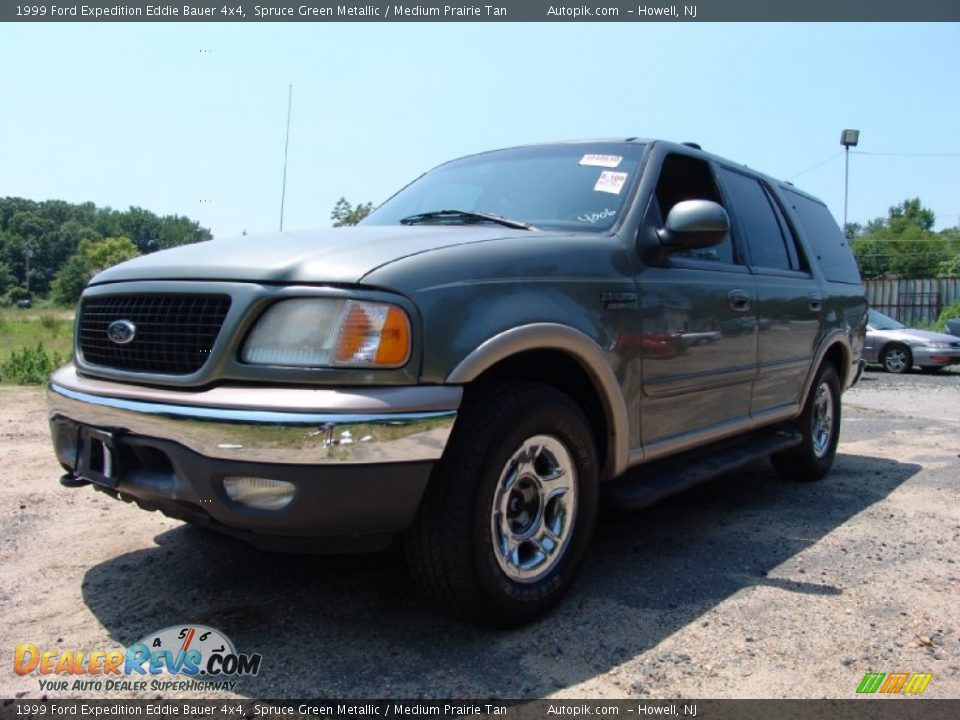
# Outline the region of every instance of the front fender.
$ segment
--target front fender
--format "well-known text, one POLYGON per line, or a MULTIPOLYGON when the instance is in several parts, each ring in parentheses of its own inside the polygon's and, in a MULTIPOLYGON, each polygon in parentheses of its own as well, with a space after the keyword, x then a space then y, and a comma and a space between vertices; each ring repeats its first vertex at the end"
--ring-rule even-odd
POLYGON ((607 463, 604 469, 604 477, 614 477, 627 470, 629 454, 629 422, 627 410, 618 381, 600 346, 584 333, 571 327, 555 323, 535 323, 509 329, 487 339, 461 361, 447 376, 445 382, 451 384, 467 384, 498 363, 522 352, 534 350, 555 350, 565 353, 576 361, 588 375, 603 407, 608 431, 607 463))

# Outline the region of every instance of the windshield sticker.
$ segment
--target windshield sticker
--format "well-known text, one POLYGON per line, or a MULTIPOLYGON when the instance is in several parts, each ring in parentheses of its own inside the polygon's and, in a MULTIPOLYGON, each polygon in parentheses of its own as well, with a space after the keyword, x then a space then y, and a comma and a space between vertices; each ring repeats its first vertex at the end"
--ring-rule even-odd
POLYGON ((594 191, 605 192, 613 194, 619 194, 623 187, 628 176, 628 173, 620 172, 602 171, 594 187, 594 191))
POLYGON ((585 154, 578 163, 582 166, 590 166, 612 168, 618 167, 622 161, 622 156, 597 154, 585 154))
POLYGON ((577 216, 578 220, 585 223, 596 224, 596 223, 616 215, 616 210, 607 208, 599 212, 583 213, 577 216))

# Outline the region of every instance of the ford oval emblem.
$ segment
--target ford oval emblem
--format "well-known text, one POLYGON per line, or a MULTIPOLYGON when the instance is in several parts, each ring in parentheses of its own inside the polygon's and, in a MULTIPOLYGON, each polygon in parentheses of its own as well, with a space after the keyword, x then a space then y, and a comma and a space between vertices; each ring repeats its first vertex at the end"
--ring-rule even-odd
POLYGON ((107 334, 110 340, 116 344, 123 345, 130 343, 136 337, 136 326, 128 320, 117 320, 109 324, 107 328, 107 334))

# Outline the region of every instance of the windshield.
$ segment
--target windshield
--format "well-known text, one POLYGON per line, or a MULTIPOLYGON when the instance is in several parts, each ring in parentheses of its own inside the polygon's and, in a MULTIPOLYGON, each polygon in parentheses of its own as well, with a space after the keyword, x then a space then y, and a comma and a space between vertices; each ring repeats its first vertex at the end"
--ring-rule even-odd
POLYGON ((490 152, 453 161, 428 172, 388 200, 363 221, 362 225, 425 224, 463 225, 483 222, 482 218, 468 217, 463 213, 481 213, 531 225, 537 229, 602 232, 611 229, 622 211, 644 149, 644 145, 629 143, 578 143, 563 145, 536 146, 490 152))
POLYGON ((878 330, 893 330, 904 329, 908 327, 900 323, 885 315, 874 310, 868 310, 868 325, 872 328, 878 330))

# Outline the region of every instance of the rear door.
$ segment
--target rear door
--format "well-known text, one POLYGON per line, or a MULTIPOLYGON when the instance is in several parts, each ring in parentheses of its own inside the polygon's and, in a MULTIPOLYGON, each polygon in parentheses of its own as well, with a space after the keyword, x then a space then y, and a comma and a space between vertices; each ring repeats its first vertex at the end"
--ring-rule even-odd
POLYGON ((772 192, 761 179, 731 167, 719 166, 718 176, 732 207, 731 219, 736 233, 745 249, 747 265, 755 280, 757 291, 757 335, 758 369, 750 403, 750 413, 754 420, 791 413, 801 399, 802 390, 820 332, 824 301, 822 286, 810 271, 810 264, 795 239, 794 233, 772 192))

